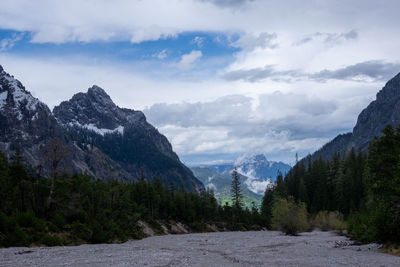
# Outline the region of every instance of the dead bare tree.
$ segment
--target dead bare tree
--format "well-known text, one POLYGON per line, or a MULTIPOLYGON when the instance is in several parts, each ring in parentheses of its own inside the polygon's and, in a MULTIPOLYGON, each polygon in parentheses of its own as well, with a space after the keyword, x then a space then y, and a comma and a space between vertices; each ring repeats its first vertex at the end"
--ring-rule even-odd
POLYGON ((49 196, 47 200, 47 208, 51 208, 50 207, 53 201, 54 186, 55 180, 58 175, 58 169, 62 161, 68 158, 73 154, 70 148, 61 138, 56 137, 49 140, 41 150, 41 157, 43 161, 43 165, 50 167, 50 191, 49 196))

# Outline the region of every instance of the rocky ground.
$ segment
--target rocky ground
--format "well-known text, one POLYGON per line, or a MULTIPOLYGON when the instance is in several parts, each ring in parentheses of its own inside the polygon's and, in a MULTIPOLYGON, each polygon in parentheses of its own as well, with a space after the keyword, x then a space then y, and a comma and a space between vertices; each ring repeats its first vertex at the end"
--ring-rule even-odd
POLYGON ((390 255, 379 252, 379 245, 375 244, 363 245, 351 245, 351 241, 344 237, 333 233, 316 231, 302 234, 296 237, 283 235, 279 232, 271 231, 255 231, 253 232, 222 232, 180 235, 155 236, 140 240, 135 240, 120 244, 83 245, 66 247, 14 248, 0 249, 0 266, 400 266, 400 257, 390 255))

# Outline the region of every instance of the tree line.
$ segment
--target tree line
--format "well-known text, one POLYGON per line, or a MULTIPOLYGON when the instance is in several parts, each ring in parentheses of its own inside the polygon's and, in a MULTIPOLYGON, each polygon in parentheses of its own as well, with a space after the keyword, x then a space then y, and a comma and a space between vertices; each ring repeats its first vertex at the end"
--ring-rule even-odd
MULTIPOLYGON (((395 130, 389 125, 383 131, 383 136, 375 138, 371 143, 367 153, 352 150, 343 156, 337 153, 329 160, 325 161, 321 158, 311 162, 311 155, 298 162, 285 177, 278 175, 277 182, 274 188, 267 189, 263 198, 262 211, 269 218, 273 219, 274 205, 282 199, 289 201, 296 205, 303 205, 307 212, 313 216, 324 214, 326 218, 332 214, 342 214, 342 218, 346 219, 348 232, 350 236, 365 242, 375 241, 380 242, 400 242, 400 126, 395 130)), ((268 225, 274 224, 270 219, 268 225)))
MULTIPOLYGON (((243 209, 240 200, 240 191, 236 195, 237 204, 231 206, 218 204, 211 189, 199 192, 189 192, 175 187, 172 183, 168 185, 163 184, 160 179, 154 177, 154 183, 148 183, 143 174, 136 182, 124 182, 112 180, 106 181, 99 180, 86 174, 68 175, 57 172, 60 156, 66 153, 51 149, 45 153, 58 162, 49 161, 53 167, 50 179, 43 177, 36 172, 24 165, 24 160, 18 152, 9 160, 0 151, 0 246, 5 247, 13 246, 46 245, 59 245, 89 243, 102 243, 122 241, 145 237, 138 224, 139 220, 145 221, 154 229, 161 231, 161 222, 168 227, 171 221, 186 223, 194 231, 209 231, 208 225, 213 224, 221 229, 234 230, 259 229, 265 224, 262 215, 256 208, 250 209, 243 209)), ((241 184, 236 184, 238 191, 241 184)))

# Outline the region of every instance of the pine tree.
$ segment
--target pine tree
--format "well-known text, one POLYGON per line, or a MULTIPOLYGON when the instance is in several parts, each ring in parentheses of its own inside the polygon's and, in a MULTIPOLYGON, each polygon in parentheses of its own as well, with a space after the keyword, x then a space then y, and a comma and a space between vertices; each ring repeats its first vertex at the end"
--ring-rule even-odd
POLYGON ((241 208, 242 206, 242 200, 243 198, 241 190, 241 184, 239 179, 239 175, 237 171, 236 166, 232 172, 232 179, 231 190, 232 204, 234 207, 241 208))

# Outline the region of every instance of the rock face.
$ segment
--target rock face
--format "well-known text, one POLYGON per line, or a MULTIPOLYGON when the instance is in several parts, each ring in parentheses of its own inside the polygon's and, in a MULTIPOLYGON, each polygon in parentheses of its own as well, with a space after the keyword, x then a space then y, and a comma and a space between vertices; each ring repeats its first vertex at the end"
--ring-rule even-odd
POLYGON ((147 180, 152 181, 154 177, 158 177, 166 184, 172 183, 177 187, 183 187, 187 189, 202 189, 202 184, 193 175, 191 171, 179 161, 178 157, 173 151, 171 145, 165 136, 159 133, 153 126, 148 123, 143 112, 117 107, 103 89, 97 86, 93 86, 85 93, 79 93, 75 95, 68 101, 63 102, 52 111, 54 115, 63 126, 67 132, 76 142, 77 146, 83 150, 92 149, 92 146, 97 147, 126 171, 130 175, 122 179, 127 180, 138 179, 143 173, 147 180))
POLYGON ((382 130, 389 124, 395 128, 399 126, 400 122, 400 72, 386 84, 377 94, 376 99, 367 106, 359 115, 356 125, 353 130, 353 135, 350 144, 351 147, 359 148, 363 150, 367 149, 369 142, 376 136, 382 135, 382 130))
MULTIPOLYGON (((21 83, 12 76, 6 73, 0 65, 0 149, 10 157, 19 148, 23 157, 28 165, 35 167, 41 165, 40 149, 51 139, 56 137, 63 141, 72 153, 70 158, 63 160, 63 170, 69 173, 86 172, 94 177, 105 180, 112 179, 127 181, 135 181, 143 174, 150 182, 157 176, 166 184, 173 183, 175 187, 182 187, 188 190, 203 190, 203 184, 195 178, 190 170, 180 162, 167 139, 148 123, 142 112, 121 108, 115 105, 103 89, 97 86, 90 87, 87 93, 79 93, 73 96, 71 100, 63 102, 51 112, 48 107, 30 94, 21 83)), ((44 167, 44 175, 49 175, 49 168, 44 167)))
POLYGON ((4 151, 8 156, 19 147, 24 157, 31 165, 35 166, 39 164, 39 160, 37 155, 40 145, 44 143, 50 136, 62 136, 62 129, 58 124, 48 107, 30 94, 21 83, 12 76, 5 72, 0 65, 0 149, 4 151))
POLYGON ((397 128, 400 124, 400 73, 386 83, 386 85, 377 93, 376 100, 372 101, 360 114, 356 124, 351 133, 340 135, 335 138, 330 142, 325 145, 319 150, 312 155, 312 160, 314 160, 321 156, 325 160, 330 159, 334 153, 339 152, 343 154, 349 151, 353 148, 356 150, 366 151, 370 142, 374 139, 375 136, 382 136, 382 130, 389 124, 395 128, 397 128))

